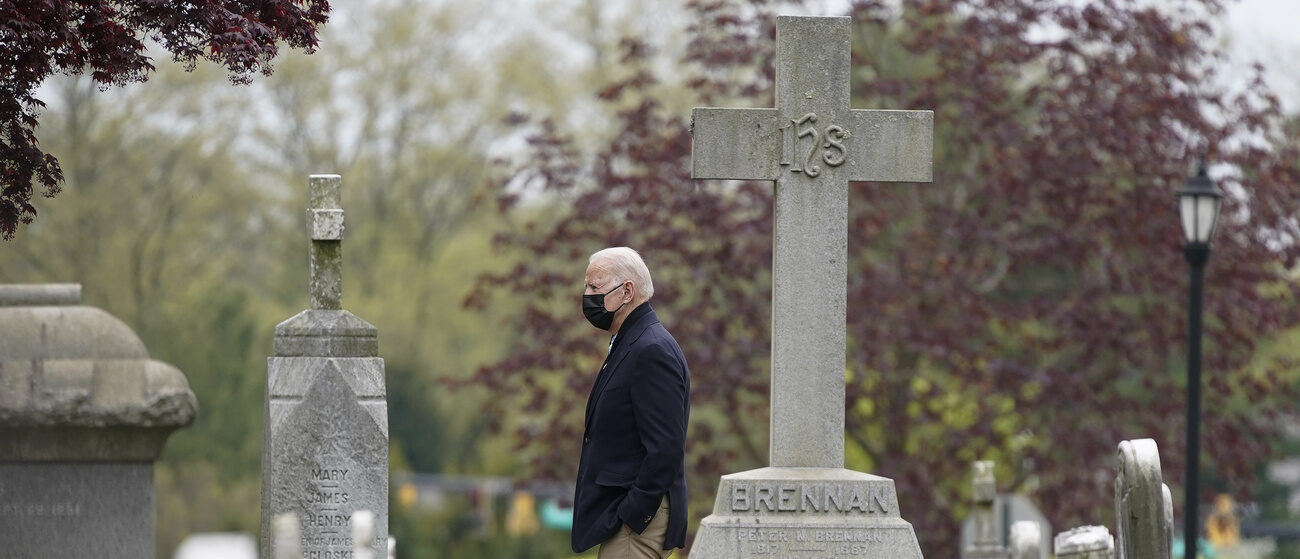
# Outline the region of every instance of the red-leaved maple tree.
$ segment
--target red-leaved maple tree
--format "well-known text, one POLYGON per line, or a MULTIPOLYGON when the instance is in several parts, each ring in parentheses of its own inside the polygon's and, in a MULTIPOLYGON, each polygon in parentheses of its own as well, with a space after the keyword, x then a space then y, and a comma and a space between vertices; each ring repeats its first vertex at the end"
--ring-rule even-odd
POLYGON ((37 213, 30 200, 37 184, 46 197, 58 194, 63 178, 57 159, 39 149, 35 132, 43 102, 34 95, 38 86, 52 74, 89 74, 102 88, 146 80, 154 67, 146 53, 146 38, 163 46, 176 61, 191 67, 201 58, 225 65, 233 82, 247 83, 255 72, 269 74, 280 40, 292 47, 311 51, 317 45, 316 30, 328 19, 328 0, 206 0, 184 1, 152 0, 13 0, 0 2, 0 236, 12 240, 19 223, 31 223, 37 213))
MULTIPOLYGON (((1121 440, 1152 436, 1160 447, 1166 480, 1179 496, 1184 463, 1187 272, 1173 194, 1204 155, 1227 195, 1207 274, 1203 468, 1214 473, 1201 492, 1230 491, 1248 498, 1254 469, 1267 457, 1298 390, 1278 375, 1286 364, 1259 360, 1259 344, 1300 322, 1291 277, 1299 256, 1300 149, 1282 133, 1279 102, 1258 79, 1232 92, 1218 87, 1216 67, 1225 64, 1208 21, 1223 10, 1218 0, 1181 3, 1175 12, 1137 1, 983 0, 853 1, 855 107, 935 110, 934 182, 926 185, 854 184, 850 188, 847 393, 846 419, 848 465, 897 480, 901 512, 914 525, 927 557, 958 557, 958 524, 968 510, 970 461, 994 458, 1002 491, 1027 492, 1058 528, 1112 521, 1114 451, 1121 440)), ((587 254, 609 245, 639 248, 654 274, 657 313, 681 343, 693 373, 692 420, 688 453, 693 527, 711 504, 719 475, 766 465, 772 221, 771 184, 691 181, 689 114, 666 111, 658 95, 666 89, 646 55, 650 47, 630 37, 624 44, 626 77, 600 93, 619 112, 614 132, 591 153, 544 121, 533 125, 532 148, 501 181, 502 211, 524 209, 520 188, 545 192, 559 207, 499 235, 500 250, 524 257, 508 273, 485 277, 466 300, 472 306, 499 289, 528 295, 530 301, 504 322, 522 338, 508 358, 478 371, 476 380, 501 395, 490 404, 537 477, 568 480, 574 473, 584 402, 603 356, 604 340, 581 319, 579 298, 587 254)), ((694 0, 684 78, 700 106, 772 107, 773 6, 764 1, 694 0)))

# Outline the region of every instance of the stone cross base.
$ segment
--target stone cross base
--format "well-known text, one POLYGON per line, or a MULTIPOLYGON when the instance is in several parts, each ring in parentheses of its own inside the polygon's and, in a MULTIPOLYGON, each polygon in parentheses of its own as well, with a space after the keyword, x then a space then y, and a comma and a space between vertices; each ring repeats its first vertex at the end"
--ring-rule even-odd
POLYGON ((849 557, 865 559, 921 559, 922 555, 912 525, 900 517, 893 480, 840 468, 787 468, 769 467, 722 476, 712 515, 703 519, 691 553, 692 559, 768 557, 787 559, 807 559, 833 557, 849 557))
POLYGON ((385 555, 388 533, 388 428, 384 361, 376 356, 377 333, 374 327, 345 310, 306 310, 276 326, 275 356, 269 357, 262 465, 262 557, 280 557, 271 537, 273 518, 283 513, 293 513, 300 522, 298 543, 303 557, 353 558, 353 516, 359 511, 375 511, 369 547, 377 558, 385 555))

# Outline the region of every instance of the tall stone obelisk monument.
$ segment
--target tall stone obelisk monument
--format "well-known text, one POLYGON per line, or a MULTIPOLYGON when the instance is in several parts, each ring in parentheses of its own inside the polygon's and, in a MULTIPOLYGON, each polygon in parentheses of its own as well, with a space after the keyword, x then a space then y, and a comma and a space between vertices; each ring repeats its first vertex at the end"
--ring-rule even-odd
POLYGON ((370 545, 376 557, 386 556, 388 533, 388 429, 384 361, 378 355, 377 329, 341 307, 342 263, 341 244, 344 234, 344 215, 340 205, 341 178, 336 175, 314 175, 309 178, 310 202, 307 218, 310 241, 310 307, 276 326, 273 354, 268 360, 262 465, 262 508, 261 557, 275 557, 272 523, 277 514, 293 513, 300 521, 300 547, 305 557, 346 557, 352 555, 352 516, 357 510, 374 512, 374 538, 370 545))

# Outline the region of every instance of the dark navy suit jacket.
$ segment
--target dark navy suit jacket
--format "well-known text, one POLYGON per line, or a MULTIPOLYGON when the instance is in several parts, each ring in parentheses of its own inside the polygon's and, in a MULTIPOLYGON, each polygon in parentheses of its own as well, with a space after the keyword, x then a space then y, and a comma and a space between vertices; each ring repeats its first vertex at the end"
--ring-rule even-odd
POLYGON ((624 524, 641 534, 657 512, 664 494, 668 496, 670 510, 664 550, 685 546, 687 503, 684 463, 685 442, 689 412, 690 379, 686 361, 677 343, 661 324, 647 302, 633 310, 624 321, 589 396, 574 499, 574 520, 571 541, 573 551, 580 553, 612 538, 624 524))

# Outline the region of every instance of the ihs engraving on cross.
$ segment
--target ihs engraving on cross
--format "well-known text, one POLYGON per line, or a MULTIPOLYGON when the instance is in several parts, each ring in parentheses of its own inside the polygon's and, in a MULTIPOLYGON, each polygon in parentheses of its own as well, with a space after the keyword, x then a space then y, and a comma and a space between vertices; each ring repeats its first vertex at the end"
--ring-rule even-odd
POLYGON ((798 119, 791 119, 789 124, 780 128, 782 141, 782 154, 780 165, 789 168, 792 173, 802 172, 809 177, 818 177, 823 169, 815 163, 819 149, 823 150, 821 159, 827 166, 838 167, 845 162, 846 149, 844 143, 852 134, 837 124, 831 124, 822 131, 815 124, 818 116, 814 113, 810 112, 798 119), (811 137, 812 141, 806 156, 802 162, 794 158, 803 151, 798 148, 804 137, 811 137))

